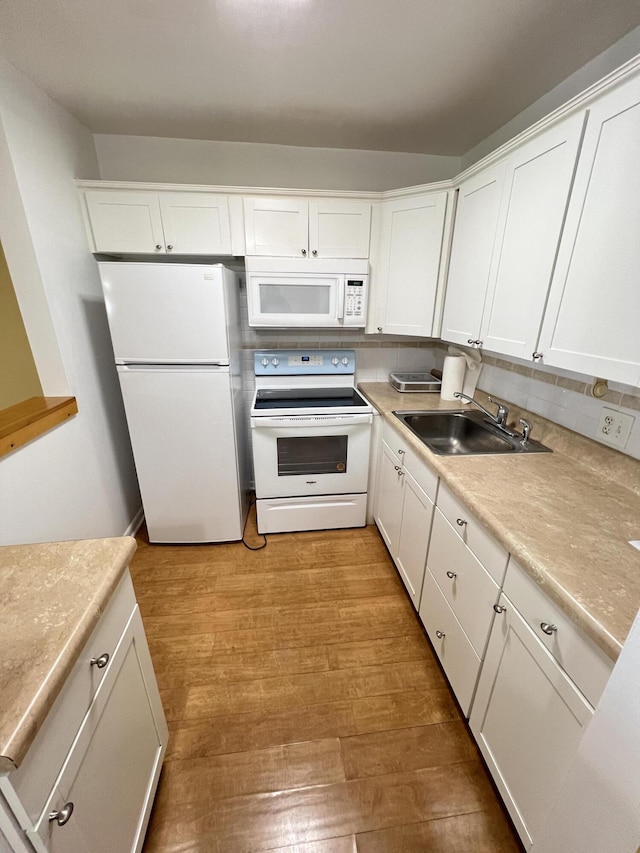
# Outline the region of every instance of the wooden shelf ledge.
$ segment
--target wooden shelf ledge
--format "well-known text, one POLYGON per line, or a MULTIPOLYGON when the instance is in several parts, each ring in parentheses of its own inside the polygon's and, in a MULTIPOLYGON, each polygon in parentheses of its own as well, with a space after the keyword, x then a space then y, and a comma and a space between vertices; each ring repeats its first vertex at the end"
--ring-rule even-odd
POLYGON ((78 412, 76 397, 32 397, 20 403, 0 411, 0 457, 8 454, 55 427, 74 415, 78 412))

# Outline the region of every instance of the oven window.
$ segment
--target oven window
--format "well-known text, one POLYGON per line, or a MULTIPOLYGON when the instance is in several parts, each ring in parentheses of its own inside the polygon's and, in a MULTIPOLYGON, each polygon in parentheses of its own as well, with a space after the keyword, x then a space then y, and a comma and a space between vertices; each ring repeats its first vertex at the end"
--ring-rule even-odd
POLYGON ((341 474, 347 472, 347 452, 348 436, 328 436, 277 438, 278 476, 329 474, 341 474))
POLYGON ((310 285, 294 285, 268 284, 260 284, 260 309, 262 314, 328 315, 330 311, 331 286, 318 284, 310 285))

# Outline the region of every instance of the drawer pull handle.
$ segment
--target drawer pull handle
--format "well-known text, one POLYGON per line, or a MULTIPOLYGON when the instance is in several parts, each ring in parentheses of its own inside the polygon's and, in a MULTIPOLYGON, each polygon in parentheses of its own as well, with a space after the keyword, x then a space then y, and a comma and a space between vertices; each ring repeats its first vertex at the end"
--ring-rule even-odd
POLYGON ((439 639, 444 639, 445 637, 445 633, 439 630, 436 630, 436 637, 439 639))
POLYGON ((446 573, 447 577, 453 580, 454 579, 457 577, 457 573, 456 573, 452 571, 447 571, 446 573))
POLYGON ((461 527, 464 527, 467 523, 466 519, 458 518, 456 520, 457 525, 461 527))
POLYGON ((67 802, 60 810, 49 813, 48 818, 49 822, 57 822, 58 826, 64 826, 71 818, 74 808, 73 802, 67 802))
POLYGON ((541 630, 548 636, 552 636, 558 630, 556 624, 550 624, 545 622, 541 622, 540 625, 541 630))
POLYGON ((97 666, 98 669, 102 669, 106 666, 108 662, 110 657, 108 653, 104 653, 97 658, 93 658, 89 661, 91 666, 97 666))
POLYGON ((506 611, 506 607, 498 604, 494 604, 493 607, 494 611, 498 614, 500 614, 506 611))

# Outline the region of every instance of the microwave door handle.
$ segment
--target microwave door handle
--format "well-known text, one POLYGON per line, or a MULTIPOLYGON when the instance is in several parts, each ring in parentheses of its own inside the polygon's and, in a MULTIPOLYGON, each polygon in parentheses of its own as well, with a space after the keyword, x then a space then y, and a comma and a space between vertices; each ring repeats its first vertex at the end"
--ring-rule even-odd
POLYGON ((338 295, 337 318, 339 320, 343 320, 344 318, 345 292, 346 288, 346 279, 342 276, 339 281, 338 288, 338 295))

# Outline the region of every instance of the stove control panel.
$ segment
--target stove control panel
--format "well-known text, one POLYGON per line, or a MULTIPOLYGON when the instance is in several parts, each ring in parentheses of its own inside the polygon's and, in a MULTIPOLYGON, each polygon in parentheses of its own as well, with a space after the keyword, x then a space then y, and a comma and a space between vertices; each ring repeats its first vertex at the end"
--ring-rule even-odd
POLYGON ((277 350, 275 351, 255 351, 254 356, 254 372, 256 376, 279 375, 324 375, 333 374, 350 375, 355 373, 355 350, 277 350))

